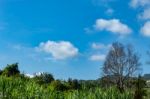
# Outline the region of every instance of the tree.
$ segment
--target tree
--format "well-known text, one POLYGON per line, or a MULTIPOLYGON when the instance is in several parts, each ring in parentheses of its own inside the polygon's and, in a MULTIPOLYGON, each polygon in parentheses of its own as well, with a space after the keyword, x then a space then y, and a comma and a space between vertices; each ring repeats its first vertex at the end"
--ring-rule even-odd
POLYGON ((18 63, 13 63, 15 64, 10 64, 9 66, 9 63, 3 71, 2 70, 2 75, 9 76, 13 76, 19 74, 20 74, 20 72, 18 68, 18 63))
POLYGON ((68 83, 70 87, 70 89, 78 89, 82 86, 78 83, 80 82, 76 79, 72 80, 70 77, 68 80, 68 83))
POLYGON ((126 81, 130 79, 131 75, 132 77, 133 75, 139 68, 140 64, 139 60, 139 56, 134 51, 130 45, 126 46, 126 47, 122 44, 118 42, 114 42, 111 47, 109 53, 108 51, 108 56, 107 54, 106 59, 102 68, 104 75, 108 77, 112 77, 112 75, 114 79, 113 80, 117 87, 120 91, 121 92, 125 91, 124 90, 125 84, 126 81))
POLYGON ((39 75, 37 75, 33 78, 37 83, 42 84, 46 84, 51 83, 54 79, 53 75, 48 73, 42 73, 39 75))

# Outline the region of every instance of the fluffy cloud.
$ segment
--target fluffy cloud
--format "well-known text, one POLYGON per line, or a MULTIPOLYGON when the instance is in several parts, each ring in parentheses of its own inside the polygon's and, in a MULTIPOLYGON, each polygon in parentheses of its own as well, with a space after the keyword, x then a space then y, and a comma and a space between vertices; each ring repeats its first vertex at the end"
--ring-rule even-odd
POLYGON ((150 29, 149 31, 150 25, 150 20, 149 22, 150 18, 150 0, 131 0, 131 1, 130 5, 134 8, 138 8, 137 9, 139 8, 141 12, 138 14, 138 18, 142 20, 147 21, 147 23, 146 21, 144 25, 140 30, 140 31, 144 36, 149 37, 150 37, 150 29))
POLYGON ((141 33, 145 36, 150 37, 150 21, 148 21, 148 23, 147 21, 141 29, 141 33))
POLYGON ((131 0, 130 4, 131 6, 131 7, 139 9, 137 8, 141 9, 138 11, 142 11, 138 14, 138 18, 143 20, 147 20, 150 19, 150 0, 131 0))
POLYGON ((91 49, 97 49, 95 50, 99 49, 97 50, 102 49, 107 49, 111 47, 110 43, 109 45, 106 45, 102 43, 92 43, 91 47, 93 48, 91 49))
POLYGON ((91 50, 92 48, 91 52, 92 51, 89 59, 92 61, 99 61, 103 62, 104 61, 109 49, 111 46, 111 44, 106 44, 93 42, 91 45, 91 50))
POLYGON ((115 34, 124 35, 130 34, 132 31, 126 24, 121 23, 119 19, 114 19, 108 20, 102 19, 98 19, 97 18, 96 23, 94 26, 95 29, 99 31, 105 30, 111 32, 115 34))
POLYGON ((150 5, 150 1, 148 0, 131 0, 130 5, 134 8, 141 6, 142 7, 150 5))
POLYGON ((46 41, 48 42, 43 43, 45 42, 40 43, 39 47, 36 48, 40 51, 42 51, 46 53, 51 54, 54 59, 64 59, 76 56, 78 53, 78 49, 73 45, 69 42, 67 41, 61 41, 57 42, 53 41, 46 41))
POLYGON ((97 55, 96 53, 96 55, 92 55, 90 58, 90 60, 95 61, 104 61, 106 56, 107 55, 101 54, 97 55))

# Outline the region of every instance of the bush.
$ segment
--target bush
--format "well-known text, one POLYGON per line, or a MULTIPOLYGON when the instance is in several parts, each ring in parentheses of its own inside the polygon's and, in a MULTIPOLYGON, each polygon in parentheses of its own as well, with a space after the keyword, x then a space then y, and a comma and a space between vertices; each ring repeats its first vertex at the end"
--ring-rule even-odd
POLYGON ((54 78, 52 74, 46 73, 41 73, 40 75, 36 75, 33 79, 39 84, 41 85, 42 84, 48 84, 52 82, 53 80, 54 82, 54 78))
POLYGON ((65 87, 64 83, 63 85, 60 80, 54 80, 56 81, 52 81, 49 87, 50 90, 53 91, 64 91, 68 89, 66 85, 65 87))

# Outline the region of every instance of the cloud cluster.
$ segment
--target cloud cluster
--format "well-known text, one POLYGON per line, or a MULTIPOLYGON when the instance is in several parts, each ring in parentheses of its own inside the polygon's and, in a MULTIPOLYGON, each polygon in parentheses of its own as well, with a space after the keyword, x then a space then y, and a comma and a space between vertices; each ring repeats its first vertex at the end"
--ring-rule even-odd
POLYGON ((139 9, 137 8, 142 9, 142 13, 141 11, 138 15, 138 18, 141 20, 146 21, 142 27, 141 27, 140 31, 143 36, 150 37, 150 29, 149 31, 150 25, 150 0, 131 0, 130 4, 131 6, 132 7, 136 9, 139 9))
POLYGON ((101 31, 105 30, 111 32, 115 34, 123 35, 127 35, 131 33, 133 31, 125 24, 121 23, 119 19, 113 19, 109 20, 103 19, 98 19, 97 18, 96 23, 94 26, 95 29, 99 31, 101 31))
POLYGON ((134 8, 138 8, 136 7, 142 6, 140 7, 149 6, 150 5, 150 1, 148 0, 131 0, 130 5, 134 8))
MULTIPOLYGON (((86 33, 92 33, 98 31, 98 32, 105 31, 115 34, 120 35, 118 36, 123 37, 132 33, 132 29, 126 24, 121 22, 120 19, 105 19, 99 18, 101 19, 97 19, 95 24, 94 24, 92 28, 85 28, 86 33)), ((137 15, 138 19, 139 19, 145 22, 141 28, 139 30, 143 36, 150 37, 150 30, 149 32, 150 24, 149 26, 150 18, 150 0, 130 0, 130 6, 135 9, 139 9, 140 13, 137 15)), ((107 4, 115 0, 105 0, 99 1, 101 0, 96 0, 94 1, 105 2, 107 4)), ((113 9, 109 8, 106 12, 108 15, 113 13, 114 11, 113 9)))
POLYGON ((106 56, 107 52, 109 49, 110 47, 111 49, 111 44, 105 45, 107 44, 99 43, 95 43, 95 42, 91 44, 91 47, 94 51, 90 57, 90 60, 93 61, 101 61, 101 62, 105 61, 106 56))
POLYGON ((46 41, 48 42, 44 42, 40 43, 39 47, 36 48, 40 51, 42 51, 46 53, 51 54, 54 59, 65 59, 76 56, 78 53, 78 48, 77 48, 71 43, 67 41, 61 41, 57 42, 53 41, 46 41))

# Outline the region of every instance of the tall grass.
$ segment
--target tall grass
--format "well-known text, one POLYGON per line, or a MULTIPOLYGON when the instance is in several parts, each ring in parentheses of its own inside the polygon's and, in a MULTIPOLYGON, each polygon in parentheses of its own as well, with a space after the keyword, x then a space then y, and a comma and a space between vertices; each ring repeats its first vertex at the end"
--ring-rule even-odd
POLYGON ((129 92, 125 92, 124 94, 119 94, 121 93, 114 88, 110 88, 106 90, 103 90, 99 88, 97 88, 93 91, 92 90, 84 91, 76 91, 68 93, 67 92, 66 99, 133 99, 133 94, 129 92))
MULTIPOLYGON (((133 93, 130 91, 126 91, 125 93, 121 94, 119 92, 116 88, 112 87, 113 88, 103 89, 99 88, 87 90, 78 90, 60 91, 51 91, 48 87, 42 86, 41 86, 33 81, 34 80, 26 79, 28 80, 20 78, 12 77, 7 78, 7 77, 0 76, 0 99, 133 99, 133 93)), ((146 98, 149 99, 150 99, 150 98, 146 98)))

